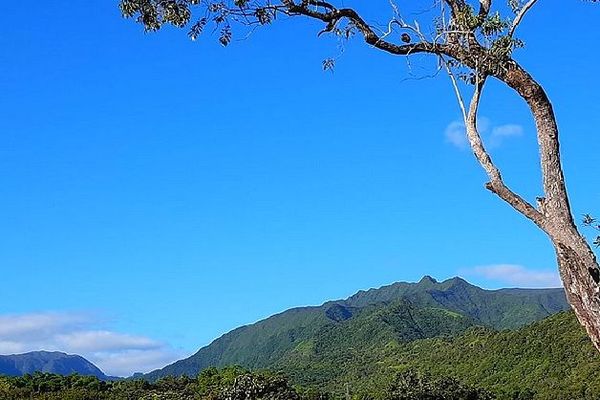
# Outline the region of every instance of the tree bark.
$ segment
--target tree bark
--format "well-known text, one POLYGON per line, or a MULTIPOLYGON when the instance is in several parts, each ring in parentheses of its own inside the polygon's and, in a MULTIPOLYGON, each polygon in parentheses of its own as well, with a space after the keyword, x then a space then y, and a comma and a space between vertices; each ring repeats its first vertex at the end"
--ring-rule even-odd
POLYGON ((600 267, 593 251, 586 239, 578 230, 573 218, 565 183, 560 154, 559 135, 556 119, 551 102, 542 87, 521 67, 515 62, 511 60, 496 77, 512 88, 527 102, 535 121, 539 146, 544 196, 541 200, 538 211, 542 214, 542 222, 537 224, 547 233, 555 248, 559 270, 568 301, 571 305, 579 321, 585 328, 595 347, 600 351, 600 296, 599 275, 600 267))
POLYGON ((598 264, 594 254, 584 238, 575 231, 563 233, 566 240, 553 240, 556 252, 559 269, 567 297, 579 321, 585 328, 595 347, 600 351, 600 297, 598 285, 592 277, 589 270, 598 269, 598 264))

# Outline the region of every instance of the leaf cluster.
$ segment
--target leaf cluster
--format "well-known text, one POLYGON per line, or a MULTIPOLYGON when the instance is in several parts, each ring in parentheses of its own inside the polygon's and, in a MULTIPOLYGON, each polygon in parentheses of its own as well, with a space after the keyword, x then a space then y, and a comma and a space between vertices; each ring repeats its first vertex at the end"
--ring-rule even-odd
POLYGON ((189 26, 188 35, 191 40, 195 40, 202 34, 209 23, 214 24, 214 30, 219 32, 218 40, 223 46, 227 46, 231 43, 233 35, 232 23, 237 23, 249 26, 270 24, 276 17, 278 8, 270 5, 264 5, 246 0, 120 0, 119 6, 122 14, 125 18, 132 18, 142 25, 146 32, 156 32, 166 25, 182 28, 189 26), (192 23, 192 9, 195 5, 200 8, 200 16, 192 23))
MULTIPOLYGON (((589 214, 585 214, 583 218, 582 222, 584 226, 588 227, 600 232, 600 224, 596 218, 589 214)), ((600 247, 600 235, 597 235, 593 242, 592 242, 594 246, 599 247, 600 247)))

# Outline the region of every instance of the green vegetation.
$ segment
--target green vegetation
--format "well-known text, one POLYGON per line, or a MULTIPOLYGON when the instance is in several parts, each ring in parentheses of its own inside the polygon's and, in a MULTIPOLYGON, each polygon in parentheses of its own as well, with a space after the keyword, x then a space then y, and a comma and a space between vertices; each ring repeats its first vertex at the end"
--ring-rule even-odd
POLYGON ((192 357, 146 377, 155 379, 102 382, 97 379, 74 375, 65 378, 46 374, 27 375, 21 378, 0 378, 0 400, 37 399, 151 400, 155 399, 234 400, 240 399, 333 400, 350 398, 354 400, 466 400, 473 399, 526 400, 600 399, 600 357, 572 312, 560 312, 540 320, 541 316, 554 313, 566 306, 561 290, 511 290, 485 291, 457 278, 441 283, 425 277, 419 284, 398 284, 357 294, 347 300, 327 303, 322 306, 290 310, 254 325, 240 328, 224 336, 192 357), (242 367, 227 367, 220 364, 225 362, 242 367))
POLYGON ((195 376, 204 369, 213 366, 241 365, 251 369, 269 368, 299 354, 310 352, 313 345, 326 346, 324 336, 329 335, 332 342, 337 343, 341 340, 354 343, 360 347, 380 345, 392 340, 406 341, 460 333, 473 324, 499 329, 515 329, 542 319, 552 314, 569 308, 562 289, 542 289, 533 290, 519 289, 485 290, 470 284, 457 277, 440 283, 429 277, 425 277, 418 283, 397 283, 377 289, 362 291, 347 299, 325 303, 321 306, 291 309, 255 324, 239 328, 221 337, 189 358, 148 374, 146 378, 152 381, 171 375, 177 376, 182 375, 195 376), (410 305, 413 311, 409 314, 400 312, 397 306, 399 302, 410 305), (411 321, 411 313, 416 314, 418 321, 411 321), (346 337, 351 325, 352 338, 346 337))
POLYGON ((384 392, 383 398, 387 400, 490 400, 495 398, 493 394, 483 389, 467 385, 453 378, 433 378, 429 375, 417 373, 411 370, 397 374, 384 392))
MULTIPOLYGON (((179 400, 333 400, 332 395, 309 388, 292 387, 283 376, 267 372, 250 372, 240 367, 230 367, 222 369, 210 368, 204 371, 194 379, 186 377, 174 378, 164 378, 154 383, 138 380, 103 383, 94 377, 84 377, 76 375, 66 376, 39 373, 18 378, 0 378, 0 397, 3 400, 179 400)), ((490 400, 494 398, 492 394, 484 390, 470 386, 453 379, 435 379, 429 376, 409 371, 395 376, 383 393, 381 400, 490 400)), ((373 398, 368 395, 363 396, 353 395, 353 399, 367 400, 373 398)))
POLYGON ((326 400, 345 399, 348 393, 353 400, 456 399, 545 400, 600 399, 600 356, 571 312, 563 312, 517 330, 496 330, 472 324, 471 320, 456 313, 434 308, 416 308, 408 303, 396 302, 384 310, 378 309, 344 321, 335 327, 321 330, 311 340, 302 342, 287 356, 271 367, 276 373, 266 371, 250 372, 242 367, 208 368, 195 377, 166 377, 152 383, 141 380, 106 382, 90 377, 37 374, 16 378, 0 378, 0 400, 30 399, 49 400, 140 400, 163 399, 227 400, 246 399, 326 400))
MULTIPOLYGON (((280 361, 276 367, 289 375, 293 382, 336 394, 342 394, 348 384, 353 393, 368 394, 376 398, 383 398, 385 394, 383 389, 389 385, 395 373, 413 370, 436 377, 450 376, 468 384, 478 385, 492 392, 500 399, 600 399, 600 357, 572 312, 564 312, 520 329, 499 331, 479 326, 472 326, 459 335, 443 334, 423 339, 404 341, 389 335, 370 342, 352 341, 357 337, 354 330, 366 328, 350 321, 336 331, 324 331, 308 345, 300 346, 303 351, 280 361)), ((447 331, 448 324, 439 320, 440 331, 447 331)))

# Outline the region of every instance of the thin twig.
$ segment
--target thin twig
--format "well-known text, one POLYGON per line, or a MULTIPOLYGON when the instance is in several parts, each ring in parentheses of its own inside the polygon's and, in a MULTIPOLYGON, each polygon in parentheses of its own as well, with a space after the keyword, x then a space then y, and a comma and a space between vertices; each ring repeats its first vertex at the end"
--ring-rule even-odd
POLYGON ((454 91, 462 113, 465 124, 467 123, 467 117, 468 119, 465 103, 463 98, 459 87, 458 82, 448 63, 443 56, 440 56, 440 59, 447 72, 453 86, 454 91))

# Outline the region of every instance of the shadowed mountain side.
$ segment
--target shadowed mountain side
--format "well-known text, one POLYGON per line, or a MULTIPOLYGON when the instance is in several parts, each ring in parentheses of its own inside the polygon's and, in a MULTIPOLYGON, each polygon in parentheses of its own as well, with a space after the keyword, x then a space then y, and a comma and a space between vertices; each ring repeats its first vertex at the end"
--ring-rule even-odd
POLYGON ((93 376, 103 380, 111 379, 104 374, 99 368, 81 356, 75 355, 70 355, 60 352, 56 352, 37 351, 22 354, 12 355, 0 355, 0 375, 15 376, 20 376, 37 372, 50 373, 61 375, 66 375, 77 374, 87 376, 93 376))

